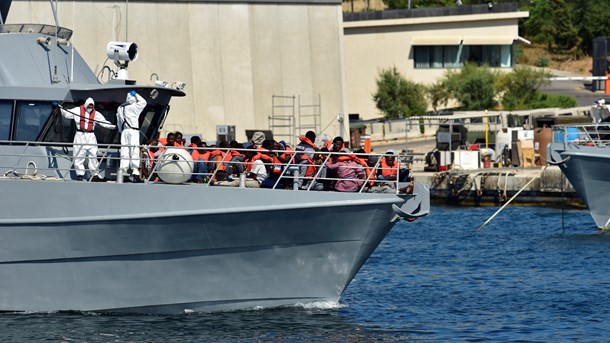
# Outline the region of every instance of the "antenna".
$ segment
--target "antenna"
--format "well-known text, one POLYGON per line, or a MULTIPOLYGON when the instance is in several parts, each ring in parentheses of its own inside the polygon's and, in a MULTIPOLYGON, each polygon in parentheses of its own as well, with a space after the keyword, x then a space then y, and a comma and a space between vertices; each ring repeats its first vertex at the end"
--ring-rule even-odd
POLYGON ((128 11, 129 7, 128 7, 129 5, 128 0, 126 0, 126 4, 125 27, 125 41, 128 41, 128 25, 129 15, 128 11))

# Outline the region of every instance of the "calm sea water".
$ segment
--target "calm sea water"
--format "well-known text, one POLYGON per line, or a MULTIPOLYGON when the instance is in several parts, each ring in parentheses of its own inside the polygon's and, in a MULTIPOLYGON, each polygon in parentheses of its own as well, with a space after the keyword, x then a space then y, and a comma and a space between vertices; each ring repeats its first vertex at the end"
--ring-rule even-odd
POLYGON ((508 207, 481 232, 475 231, 497 208, 456 208, 434 207, 432 216, 410 223, 401 223, 392 230, 350 285, 339 304, 323 304, 277 309, 169 316, 125 315, 101 315, 77 313, 28 314, 0 314, 0 341, 5 342, 249 342, 323 342, 482 341, 597 342, 610 340, 610 236, 598 232, 588 212, 577 210, 565 211, 563 218, 561 209, 526 207, 508 207))

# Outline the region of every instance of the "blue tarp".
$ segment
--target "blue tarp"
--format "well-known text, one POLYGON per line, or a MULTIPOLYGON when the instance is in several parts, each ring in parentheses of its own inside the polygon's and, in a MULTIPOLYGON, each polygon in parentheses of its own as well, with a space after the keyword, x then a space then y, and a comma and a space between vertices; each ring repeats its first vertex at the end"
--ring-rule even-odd
POLYGON ((563 142, 564 140, 564 133, 567 133, 567 141, 573 141, 578 139, 579 138, 580 130, 576 128, 570 127, 564 130, 558 131, 555 133, 553 141, 556 142, 563 142))

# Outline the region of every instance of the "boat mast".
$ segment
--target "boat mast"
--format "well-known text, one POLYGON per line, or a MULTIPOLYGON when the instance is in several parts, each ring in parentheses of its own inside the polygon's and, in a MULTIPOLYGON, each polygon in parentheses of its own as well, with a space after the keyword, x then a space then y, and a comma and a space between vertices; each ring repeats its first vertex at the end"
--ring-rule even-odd
MULTIPOLYGON (((69 83, 72 83, 74 80, 74 46, 75 45, 71 44, 71 55, 70 70, 70 74, 69 83)), ((73 29, 77 28, 76 27, 75 20, 75 10, 76 12, 75 4, 75 0, 73 0, 72 5, 73 16, 72 21, 73 29)))
POLYGON ((54 52, 54 57, 53 76, 52 83, 59 83, 60 81, 58 75, 57 57, 58 43, 58 36, 59 26, 57 12, 57 0, 51 0, 51 5, 55 22, 55 38, 54 43, 55 47, 54 52))

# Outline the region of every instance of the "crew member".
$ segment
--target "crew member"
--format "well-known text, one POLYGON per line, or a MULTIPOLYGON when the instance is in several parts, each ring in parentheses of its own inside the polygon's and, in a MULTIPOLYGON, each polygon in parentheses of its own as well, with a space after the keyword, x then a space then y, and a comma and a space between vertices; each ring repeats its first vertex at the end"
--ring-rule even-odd
MULTIPOLYGON (((100 113, 95 110, 94 106, 95 104, 93 98, 88 98, 83 105, 77 108, 73 108, 68 110, 61 108, 61 113, 64 118, 71 119, 75 121, 77 131, 74 137, 73 144, 73 161, 77 180, 82 181, 86 171, 84 164, 86 158, 88 161, 88 167, 90 172, 93 176, 91 181, 104 181, 99 175, 97 156, 97 140, 94 131, 96 124, 108 129, 115 129, 116 125, 112 124, 100 113)), ((58 102, 54 102, 53 106, 59 106, 58 102)))
POLYGON ((123 171, 124 175, 128 175, 128 169, 130 169, 134 182, 141 182, 140 173, 138 169, 140 164, 140 151, 139 149, 140 141, 139 118, 140 114, 147 104, 146 100, 133 89, 127 95, 125 103, 119 106, 116 116, 118 128, 121 133, 121 146, 120 153, 121 157, 120 164, 120 169, 123 171))

